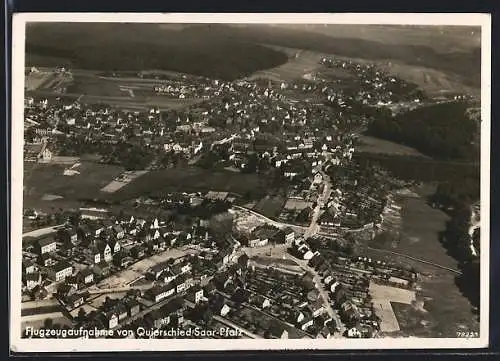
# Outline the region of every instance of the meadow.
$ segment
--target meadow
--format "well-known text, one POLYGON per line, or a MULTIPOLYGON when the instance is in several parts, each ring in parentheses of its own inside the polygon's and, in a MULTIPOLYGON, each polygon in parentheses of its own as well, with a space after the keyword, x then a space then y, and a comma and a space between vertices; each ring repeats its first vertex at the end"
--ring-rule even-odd
POLYGON ((160 195, 169 192, 207 192, 211 190, 228 192, 237 194, 241 196, 247 196, 256 197, 261 196, 267 192, 267 184, 266 180, 256 174, 245 174, 226 171, 212 171, 194 167, 188 167, 186 168, 174 168, 152 171, 136 179, 124 187, 114 193, 109 195, 109 199, 117 201, 127 200, 144 195, 160 195))

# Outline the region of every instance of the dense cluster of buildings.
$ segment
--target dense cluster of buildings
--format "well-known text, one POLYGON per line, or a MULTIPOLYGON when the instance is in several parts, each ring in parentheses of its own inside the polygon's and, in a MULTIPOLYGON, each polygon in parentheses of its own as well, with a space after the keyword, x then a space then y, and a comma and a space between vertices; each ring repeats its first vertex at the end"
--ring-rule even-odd
MULTIPOLYGON (((98 215, 81 214, 65 219, 57 232, 25 243, 23 253, 23 296, 26 301, 56 297, 78 327, 131 330, 130 337, 143 337, 133 333, 138 329, 167 330, 173 328, 187 331, 199 327, 213 331, 223 326, 239 332, 238 337, 263 338, 331 338, 344 334, 348 337, 374 337, 379 329, 379 321, 373 310, 369 293, 370 281, 411 288, 417 275, 394 266, 368 259, 337 257, 322 253, 290 227, 325 232, 332 230, 375 230, 380 223, 388 192, 384 174, 361 166, 353 161, 353 134, 367 125, 372 116, 355 111, 356 106, 378 107, 401 100, 419 102, 418 92, 399 80, 371 67, 350 62, 322 59, 327 67, 338 67, 355 74, 362 87, 354 93, 319 83, 302 80, 289 84, 276 84, 247 81, 225 82, 194 78, 165 79, 152 90, 159 95, 175 98, 200 98, 204 101, 182 110, 125 111, 108 106, 26 98, 25 161, 49 162, 56 156, 80 156, 87 153, 100 153, 103 162, 123 164, 131 154, 148 154, 146 163, 137 162, 143 168, 165 167, 165 155, 177 154, 195 165, 211 157, 210 166, 277 177, 282 185, 282 207, 266 221, 244 232, 235 232, 234 227, 222 235, 211 228, 217 202, 225 203, 224 214, 238 197, 214 189, 205 194, 173 192, 163 194, 158 200, 142 196, 135 204, 158 210, 184 209, 183 223, 162 218, 157 211, 150 215, 102 213, 98 215), (306 263, 311 272, 264 266, 251 260, 242 249, 252 250, 283 244, 293 256, 306 263), (207 208, 202 217, 185 211, 194 208, 207 208), (169 252, 180 252, 182 256, 168 257, 169 252)), ((38 219, 37 210, 25 213, 26 219, 38 219)), ((157 336, 163 338, 175 337, 168 333, 157 336)))

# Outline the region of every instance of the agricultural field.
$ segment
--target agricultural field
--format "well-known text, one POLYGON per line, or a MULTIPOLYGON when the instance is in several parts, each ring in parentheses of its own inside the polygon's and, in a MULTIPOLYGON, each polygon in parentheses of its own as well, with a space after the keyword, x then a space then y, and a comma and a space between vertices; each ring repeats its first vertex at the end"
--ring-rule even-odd
POLYGON ((34 72, 27 74, 25 77, 25 89, 28 91, 36 90, 49 81, 55 76, 52 72, 34 72))
POLYGON ((75 75, 73 84, 67 88, 67 93, 71 93, 87 95, 92 95, 108 97, 118 97, 129 96, 129 94, 121 91, 119 86, 114 81, 106 79, 90 76, 75 75))
POLYGON ((119 166, 102 164, 89 162, 82 162, 76 169, 81 173, 71 176, 66 176, 62 174, 66 168, 64 165, 54 164, 26 164, 24 180, 24 207, 28 208, 38 206, 42 203, 57 205, 61 202, 76 201, 81 197, 91 198, 99 196, 100 189, 107 184, 117 176, 123 172, 123 168, 119 166), (55 199, 51 201, 41 199, 55 199))
POLYGON ((309 51, 305 51, 298 49, 293 49, 268 45, 267 46, 280 51, 286 53, 288 57, 288 61, 282 65, 270 69, 257 71, 246 79, 252 80, 258 78, 264 78, 276 81, 291 81, 297 79, 301 79, 314 72, 319 68, 321 68, 320 61, 324 54, 309 51))
POLYGON ((253 210, 266 216, 270 218, 274 218, 279 216, 284 205, 286 200, 283 196, 273 196, 267 195, 259 201, 253 208, 253 210))
POLYGON ((376 284, 372 282, 369 289, 373 300, 373 304, 375 309, 375 313, 381 318, 381 332, 393 332, 401 330, 399 324, 392 307, 392 303, 396 302, 404 304, 412 304, 415 300, 415 292, 409 290, 388 286, 376 284))
POLYGON ((421 153, 413 148, 397 143, 366 135, 362 135, 358 138, 361 144, 356 147, 356 151, 363 152, 380 154, 397 155, 419 156, 426 157, 421 153))
POLYGON ((115 200, 125 200, 148 194, 160 194, 166 192, 184 191, 188 192, 224 191, 238 194, 242 196, 249 195, 254 197, 261 196, 268 191, 266 182, 263 178, 256 174, 244 174, 227 171, 217 171, 215 172, 194 167, 176 168, 152 171, 136 179, 109 196, 115 200))
MULTIPOLYGON (((458 262, 451 256, 440 242, 439 237, 439 232, 444 230, 446 221, 450 218, 441 211, 434 209, 427 204, 425 198, 410 195, 403 199, 401 237, 393 242, 389 242, 385 245, 377 244, 379 250, 371 249, 362 251, 368 256, 406 266, 414 267, 417 271, 421 273, 420 288, 417 293, 417 302, 422 303, 419 307, 397 303, 393 303, 393 309, 400 325, 401 335, 409 335, 427 337, 456 337, 456 331, 479 331, 479 325, 470 302, 462 293, 456 282, 457 274, 447 269, 442 269, 437 266, 446 267, 450 269, 458 270, 458 262), (395 252, 434 263, 427 264, 388 252, 395 252)), ((423 189, 417 189, 417 192, 424 196, 432 191, 430 186, 423 189)))

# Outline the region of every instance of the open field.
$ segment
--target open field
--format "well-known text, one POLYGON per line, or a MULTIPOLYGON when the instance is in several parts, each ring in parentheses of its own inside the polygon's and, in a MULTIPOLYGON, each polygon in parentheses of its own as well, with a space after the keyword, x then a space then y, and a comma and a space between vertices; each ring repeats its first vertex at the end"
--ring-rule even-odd
POLYGON ((25 76, 25 86, 26 90, 30 91, 35 90, 39 88, 45 83, 47 82, 55 76, 52 72, 33 72, 25 76))
MULTIPOLYGON (((404 26, 392 25, 326 24, 309 24, 304 26, 306 32, 316 33, 329 36, 333 38, 359 39, 396 45, 428 46, 438 53, 461 52, 466 52, 480 46, 481 42, 481 32, 479 27, 439 26, 428 26, 408 25, 404 26)), ((297 30, 297 25, 282 24, 273 26, 279 28, 288 28, 292 30, 297 30)))
POLYGON ((371 295, 373 299, 373 304, 375 309, 375 313, 381 318, 381 331, 390 333, 391 332, 399 331, 400 327, 391 305, 392 302, 396 302, 404 304, 412 304, 415 300, 415 291, 408 290, 389 286, 375 284, 371 281, 369 289, 371 295))
POLYGON ((413 148, 397 143, 385 140, 370 136, 362 135, 358 137, 362 145, 357 146, 355 150, 362 152, 396 155, 425 156, 417 150, 413 148))
POLYGON ((406 304, 411 304, 415 299, 415 291, 389 286, 377 284, 371 281, 369 289, 371 296, 375 299, 386 299, 392 302, 396 302, 406 304))
POLYGON ((79 93, 85 95, 96 95, 108 97, 117 97, 126 96, 126 94, 120 90, 119 86, 115 82, 111 80, 98 78, 91 76, 83 76, 79 75, 74 77, 73 84, 68 87, 67 92, 70 93, 79 93))
POLYGON ((128 92, 123 92, 122 96, 111 96, 85 95, 81 93, 69 93, 59 94, 48 91, 35 90, 27 93, 27 95, 38 97, 44 97, 48 99, 52 99, 59 98, 71 100, 77 100, 82 103, 93 104, 103 104, 122 109, 123 110, 130 110, 134 111, 139 110, 147 110, 153 107, 157 107, 161 110, 176 109, 184 108, 198 103, 203 101, 203 99, 194 98, 192 99, 180 99, 157 96, 146 97, 140 96, 131 97, 128 92))
POLYGON ((285 198, 278 196, 271 196, 267 195, 259 201, 253 208, 253 210, 266 216, 270 218, 276 217, 280 214, 286 200, 285 198))
POLYGON ((439 264, 451 268, 457 269, 458 262, 452 257, 448 253, 441 243, 439 237, 439 233, 445 229, 445 224, 449 217, 439 209, 435 209, 428 205, 425 198, 426 195, 432 194, 434 187, 430 186, 427 186, 418 188, 416 193, 395 194, 394 197, 396 203, 402 206, 401 213, 402 220, 399 237, 395 239, 388 237, 384 242, 379 240, 372 245, 373 247, 398 252, 439 264))
POLYGON ((226 171, 213 172, 194 167, 188 167, 186 168, 176 168, 152 171, 136 179, 127 185, 111 195, 115 199, 124 200, 134 198, 146 194, 179 191, 223 191, 235 193, 243 195, 248 192, 263 195, 267 190, 266 181, 257 174, 245 174, 226 171))
POLYGON ((429 92, 438 93, 442 91, 473 92, 480 87, 480 29, 476 27, 397 26, 311 25, 240 25, 200 24, 171 29, 170 24, 102 24, 101 25, 62 24, 32 24, 27 30, 27 65, 43 66, 54 61, 46 61, 50 56, 64 59, 74 67, 90 69, 115 70, 118 63, 125 70, 162 69, 226 79, 236 79, 260 74, 279 81, 300 77, 316 68, 319 54, 349 58, 358 61, 374 62, 381 66, 387 66, 389 59, 391 64, 388 70, 408 81, 413 81, 429 92), (297 59, 287 49, 304 49, 297 59), (201 67, 199 58, 204 59, 201 67))
POLYGON ((471 84, 469 78, 449 72, 444 69, 437 69, 382 57, 378 58, 349 57, 339 53, 326 53, 307 50, 293 49, 270 45, 266 45, 288 54, 289 60, 284 64, 274 68, 258 71, 246 79, 264 78, 276 81, 290 81, 316 74, 322 78, 330 81, 347 80, 352 77, 350 73, 336 69, 329 69, 320 65, 320 61, 323 57, 350 60, 363 64, 374 64, 382 70, 406 81, 417 85, 430 96, 437 96, 445 94, 468 94, 480 99, 480 87, 476 84, 471 84))
MULTIPOLYGON (((384 254, 378 251, 372 250, 364 251, 366 255, 402 265, 408 267, 413 267, 422 274, 420 283, 421 289, 417 293, 417 300, 422 301, 424 311, 396 305, 395 312, 400 324, 402 334, 426 337, 456 337, 456 331, 478 331, 479 327, 470 302, 461 292, 456 283, 456 274, 447 270, 392 254, 384 254), (414 318, 419 319, 418 324, 411 320, 414 318)), ((390 242, 386 245, 377 245, 380 247, 426 260, 453 269, 458 269, 458 262, 449 255, 439 240, 438 233, 445 228, 445 223, 448 218, 442 211, 434 209, 427 204, 425 199, 409 195, 403 199, 402 215, 403 219, 401 237, 397 242, 390 242)), ((424 195, 433 190, 428 187, 423 189, 417 189, 417 192, 424 195)))
POLYGON ((267 46, 283 52, 288 55, 288 61, 284 64, 277 67, 266 70, 257 71, 246 79, 267 78, 276 81, 290 81, 296 79, 301 79, 305 75, 313 72, 317 69, 321 67, 320 62, 321 58, 325 56, 319 53, 297 49, 292 49, 269 45, 267 46))
POLYGON ((101 189, 102 192, 113 193, 125 186, 137 178, 147 173, 147 171, 126 171, 118 176, 118 177, 112 180, 111 182, 101 189))
POLYGON ((80 174, 72 176, 63 176, 65 166, 56 164, 35 164, 25 163, 24 184, 24 207, 34 207, 40 202, 42 198, 48 194, 63 197, 62 199, 55 199, 51 201, 43 201, 47 203, 57 202, 66 200, 73 201, 77 200, 81 197, 91 198, 99 196, 99 190, 107 184, 117 176, 123 172, 123 168, 119 166, 101 164, 89 162, 82 162, 78 169, 80 174))
POLYGON ((467 94, 480 99, 480 88, 478 87, 471 86, 466 79, 453 74, 449 74, 442 71, 437 70, 414 65, 410 65, 396 62, 378 61, 378 66, 389 73, 411 83, 417 84, 419 87, 430 95, 437 96, 449 93, 454 94, 467 94))

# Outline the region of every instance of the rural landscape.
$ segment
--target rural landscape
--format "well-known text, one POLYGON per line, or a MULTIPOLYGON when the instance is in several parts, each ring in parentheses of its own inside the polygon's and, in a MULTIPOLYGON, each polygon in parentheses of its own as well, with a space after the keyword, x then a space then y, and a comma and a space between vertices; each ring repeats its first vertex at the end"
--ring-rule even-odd
POLYGON ((479 330, 481 90, 481 28, 465 26, 210 24, 69 23, 28 23, 26 33, 24 121, 23 240, 12 239, 13 247, 22 247, 22 338, 344 339, 420 337, 427 338, 479 338, 479 330))

